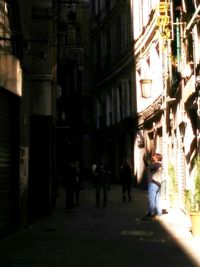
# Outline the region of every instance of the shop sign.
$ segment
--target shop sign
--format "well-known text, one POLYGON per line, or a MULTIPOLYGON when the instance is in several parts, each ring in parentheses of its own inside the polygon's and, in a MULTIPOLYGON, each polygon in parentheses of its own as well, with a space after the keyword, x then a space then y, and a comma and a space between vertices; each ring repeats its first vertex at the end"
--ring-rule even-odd
POLYGON ((167 1, 162 1, 158 4, 157 9, 157 25, 159 28, 161 36, 164 39, 172 39, 172 32, 171 13, 171 6, 169 2, 167 1))

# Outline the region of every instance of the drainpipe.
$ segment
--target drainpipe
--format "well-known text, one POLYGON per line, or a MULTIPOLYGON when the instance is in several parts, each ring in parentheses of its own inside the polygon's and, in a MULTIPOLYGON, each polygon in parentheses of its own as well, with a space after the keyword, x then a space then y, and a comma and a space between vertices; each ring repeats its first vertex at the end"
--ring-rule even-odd
POLYGON ((179 24, 179 20, 180 19, 176 18, 176 42, 177 54, 178 72, 180 72, 180 65, 181 53, 180 38, 180 33, 179 24))
POLYGON ((200 151, 200 75, 197 75, 196 79, 196 83, 197 99, 196 97, 197 105, 197 129, 196 133, 197 141, 197 152, 199 155, 200 151))
POLYGON ((185 30, 188 31, 194 22, 194 20, 195 20, 197 16, 200 11, 200 5, 199 5, 192 17, 185 30))

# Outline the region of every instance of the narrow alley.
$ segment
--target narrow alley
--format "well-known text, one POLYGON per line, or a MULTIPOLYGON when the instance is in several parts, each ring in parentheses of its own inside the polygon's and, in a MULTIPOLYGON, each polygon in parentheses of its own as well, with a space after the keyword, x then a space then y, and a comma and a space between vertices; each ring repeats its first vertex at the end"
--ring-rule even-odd
MULTIPOLYGON (((196 261, 189 258, 177 244, 177 239, 188 239, 188 243, 193 240, 188 230, 188 236, 178 236, 174 238, 165 230, 160 221, 148 221, 142 220, 146 210, 147 200, 146 192, 139 189, 133 188, 132 193, 132 202, 122 202, 121 189, 120 185, 112 185, 109 195, 108 207, 95 207, 95 192, 91 184, 86 184, 85 188, 80 193, 80 206, 72 210, 64 210, 64 192, 60 188, 58 200, 51 216, 36 222, 31 226, 25 230, 13 236, 8 237, 0 242, 0 267, 57 267, 118 267, 140 266, 187 267, 200 266, 196 261)), ((160 220, 167 220, 168 213, 160 220)), ((177 223, 176 216, 173 223, 177 223)), ((181 229, 180 224, 178 229, 181 229)))

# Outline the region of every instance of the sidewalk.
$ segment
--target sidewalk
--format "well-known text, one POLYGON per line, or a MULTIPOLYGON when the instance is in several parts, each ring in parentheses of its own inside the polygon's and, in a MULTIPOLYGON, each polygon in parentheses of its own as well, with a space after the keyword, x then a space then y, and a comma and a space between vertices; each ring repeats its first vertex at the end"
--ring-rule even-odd
MULTIPOLYGON (((193 236, 191 230, 191 222, 189 216, 188 216, 180 209, 170 209, 169 208, 168 213, 162 215, 160 219, 157 221, 166 231, 169 235, 177 244, 188 256, 188 257, 192 259, 194 265, 198 267, 200 267, 200 238, 194 237, 193 236)), ((140 194, 140 189, 136 189, 134 190, 140 194)))
POLYGON ((163 215, 161 221, 160 219, 160 224, 164 227, 171 237, 176 240, 177 243, 188 256, 193 259, 195 265, 199 267, 200 265, 200 238, 194 237, 193 236, 191 230, 191 224, 190 219, 184 212, 179 209, 170 209, 168 214, 163 215))

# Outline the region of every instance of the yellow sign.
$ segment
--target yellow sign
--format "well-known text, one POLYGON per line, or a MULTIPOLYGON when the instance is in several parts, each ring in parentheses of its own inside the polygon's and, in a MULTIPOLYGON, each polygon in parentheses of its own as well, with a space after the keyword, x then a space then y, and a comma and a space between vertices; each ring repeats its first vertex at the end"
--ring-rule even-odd
POLYGON ((165 28, 165 29, 161 31, 161 35, 163 39, 171 39, 171 32, 169 28, 165 28))
POLYGON ((168 16, 159 16, 157 19, 157 24, 160 28, 160 26, 164 26, 169 25, 170 21, 170 17, 168 16))
POLYGON ((171 25, 170 8, 170 3, 167 1, 161 1, 157 6, 157 19, 156 23, 159 28, 161 36, 164 39, 170 39, 172 38, 171 25))
POLYGON ((160 2, 158 5, 158 10, 160 13, 164 13, 168 12, 170 5, 168 3, 164 2, 160 2))

